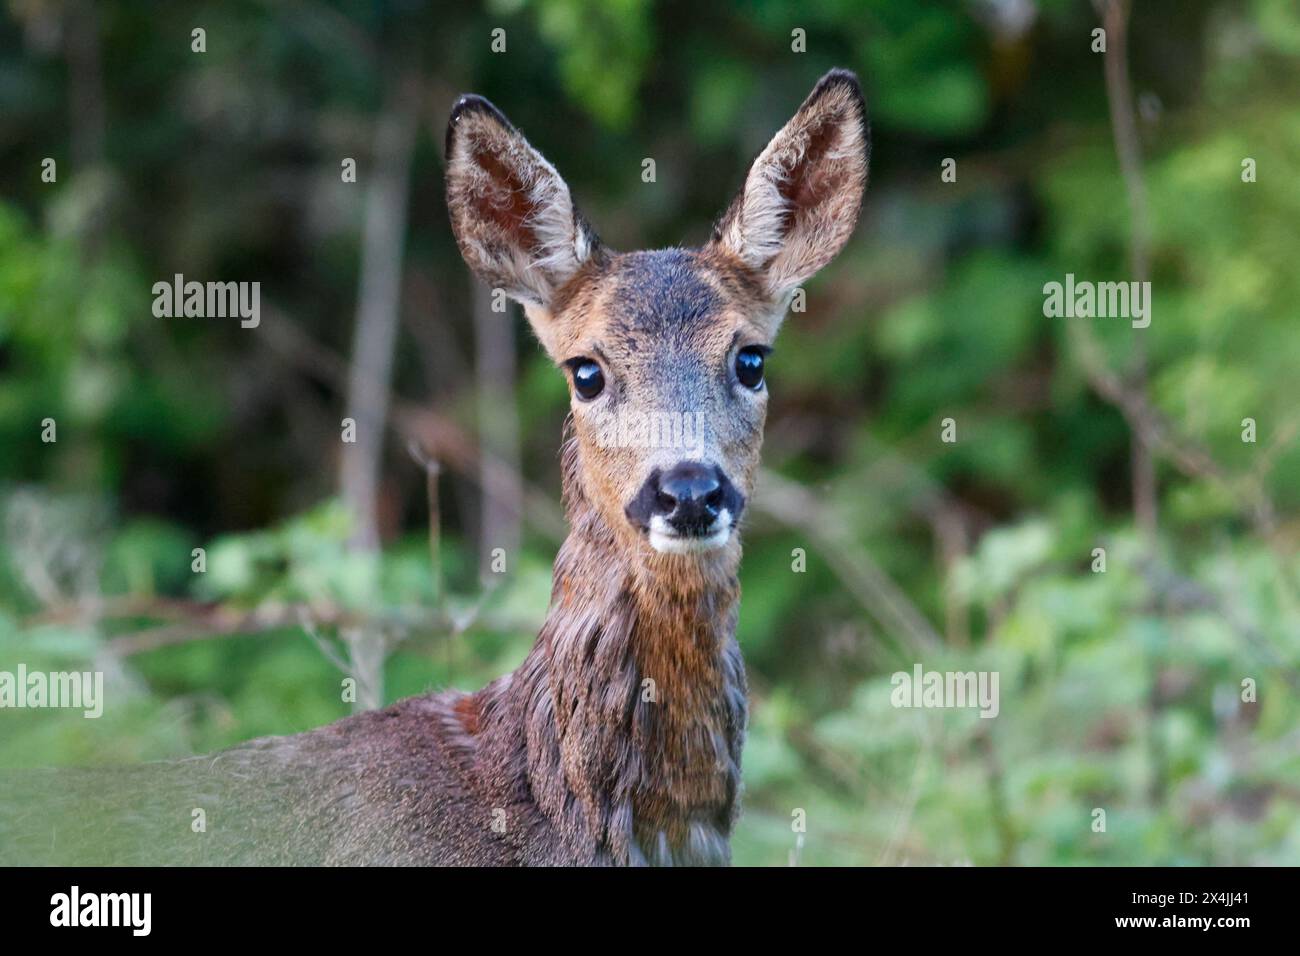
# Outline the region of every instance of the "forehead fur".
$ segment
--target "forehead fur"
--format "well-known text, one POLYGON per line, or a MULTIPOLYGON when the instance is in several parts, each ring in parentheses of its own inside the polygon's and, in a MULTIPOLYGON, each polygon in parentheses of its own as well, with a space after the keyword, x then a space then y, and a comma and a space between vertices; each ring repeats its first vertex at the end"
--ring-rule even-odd
POLYGON ((610 276, 609 304, 616 309, 612 324, 630 330, 662 335, 689 331, 695 326, 715 316, 721 305, 720 296, 706 279, 706 267, 701 266, 689 252, 680 248, 653 252, 638 252, 619 257, 610 276))
POLYGON ((757 276, 736 260, 713 247, 699 250, 675 248, 614 255, 604 262, 584 270, 564 289, 556 304, 555 316, 565 348, 581 350, 589 343, 602 342, 621 351, 636 352, 648 347, 688 346, 702 338, 711 338, 728 326, 727 316, 756 317, 769 307, 757 276))

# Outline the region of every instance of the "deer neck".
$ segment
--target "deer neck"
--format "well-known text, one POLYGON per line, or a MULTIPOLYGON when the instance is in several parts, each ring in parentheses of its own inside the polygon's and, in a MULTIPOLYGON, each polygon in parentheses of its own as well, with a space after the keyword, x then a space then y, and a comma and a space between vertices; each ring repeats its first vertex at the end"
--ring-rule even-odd
POLYGON ((571 530, 555 561, 551 608, 530 661, 533 676, 528 730, 530 783, 545 813, 616 862, 726 862, 727 838, 736 812, 740 755, 746 719, 746 688, 742 662, 734 636, 739 598, 737 547, 708 561, 629 547, 623 529, 611 529, 582 494, 576 475, 576 446, 566 442, 566 502, 571 530))

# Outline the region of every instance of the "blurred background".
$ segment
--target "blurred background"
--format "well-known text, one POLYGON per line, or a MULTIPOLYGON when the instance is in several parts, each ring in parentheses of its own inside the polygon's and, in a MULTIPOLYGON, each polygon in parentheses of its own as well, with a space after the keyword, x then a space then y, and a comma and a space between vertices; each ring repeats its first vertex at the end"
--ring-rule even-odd
POLYGON ((103 670, 108 704, 98 721, 67 710, 0 714, 0 767, 125 763, 205 752, 257 736, 302 731, 364 708, 446 685, 474 689, 520 663, 547 609, 551 560, 564 533, 557 454, 568 393, 516 310, 495 313, 457 254, 443 202, 442 130, 455 95, 473 90, 494 100, 559 169, 604 240, 616 250, 703 242, 751 160, 830 66, 861 75, 875 136, 864 218, 846 252, 808 286, 806 311, 788 318, 772 362, 764 469, 746 533, 740 635, 754 693, 735 861, 746 864, 1300 864, 1300 231, 1300 8, 1291 0, 1098 0, 660 2, 612 0, 162 3, 2 0, 0 24, 0 669, 103 670), (892 708, 890 674, 925 669, 999 671, 1001 714, 892 708), (1043 285, 1065 278, 1153 282, 1153 320, 1045 318, 1043 285), (152 285, 180 273, 188 280, 260 282, 260 320, 154 317, 152 285), (357 702, 342 700, 342 676, 358 679, 357 702))

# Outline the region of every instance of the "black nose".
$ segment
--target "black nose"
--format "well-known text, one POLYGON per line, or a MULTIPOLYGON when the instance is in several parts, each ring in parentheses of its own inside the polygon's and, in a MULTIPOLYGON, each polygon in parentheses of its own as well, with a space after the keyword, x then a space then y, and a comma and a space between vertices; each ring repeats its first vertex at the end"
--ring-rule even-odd
POLYGON ((693 462, 683 462, 659 476, 652 513, 661 516, 681 534, 701 534, 712 526, 723 506, 723 478, 718 468, 693 462))
POLYGON ((680 536, 707 536, 716 531, 715 523, 724 512, 730 527, 735 527, 745 505, 745 499, 719 467, 686 460, 663 472, 654 470, 625 510, 632 524, 643 531, 650 530, 652 521, 657 518, 666 523, 680 536))

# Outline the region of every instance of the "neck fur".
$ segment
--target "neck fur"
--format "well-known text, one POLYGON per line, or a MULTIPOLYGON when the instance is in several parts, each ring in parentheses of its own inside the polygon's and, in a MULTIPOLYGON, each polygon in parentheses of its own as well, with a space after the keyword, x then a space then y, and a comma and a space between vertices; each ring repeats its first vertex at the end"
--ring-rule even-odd
POLYGON ((727 838, 738 808, 740 757, 747 713, 746 683, 735 631, 739 597, 737 547, 709 562, 689 555, 662 555, 645 546, 631 553, 621 532, 611 529, 581 492, 577 443, 565 442, 565 499, 571 530, 556 559, 549 615, 511 690, 526 695, 529 782, 543 812, 576 841, 596 847, 596 857, 622 863, 722 863, 729 858, 727 838))

